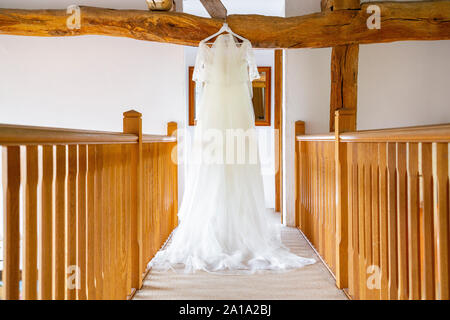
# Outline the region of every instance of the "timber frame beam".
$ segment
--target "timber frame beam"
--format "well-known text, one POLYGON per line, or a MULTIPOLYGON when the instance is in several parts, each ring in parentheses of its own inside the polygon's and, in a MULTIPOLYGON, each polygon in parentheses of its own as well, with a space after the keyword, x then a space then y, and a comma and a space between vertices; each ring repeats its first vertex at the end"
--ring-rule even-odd
MULTIPOLYGON (((287 18, 256 15, 231 15, 227 17, 228 24, 237 33, 250 40, 254 48, 306 48, 335 47, 340 45, 377 43, 410 40, 441 40, 450 39, 450 0, 440 1, 408 2, 373 2, 362 4, 360 9, 326 10, 322 12, 302 16, 287 18), (378 5, 381 13, 381 29, 368 29, 366 22, 373 13, 367 11, 368 5, 378 5)), ((68 29, 67 24, 68 15, 65 10, 40 10, 0 9, 0 34, 31 36, 59 36, 100 35, 131 38, 142 40, 197 46, 200 40, 215 32, 222 26, 223 20, 200 17, 188 14, 175 12, 153 12, 141 10, 119 10, 91 7, 81 7, 81 27, 77 29, 68 29)))

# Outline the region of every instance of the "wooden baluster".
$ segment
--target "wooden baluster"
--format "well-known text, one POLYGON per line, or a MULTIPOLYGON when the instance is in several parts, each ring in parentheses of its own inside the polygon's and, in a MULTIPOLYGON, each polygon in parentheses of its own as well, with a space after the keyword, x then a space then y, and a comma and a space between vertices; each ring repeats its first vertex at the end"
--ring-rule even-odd
POLYGON ((373 234, 372 225, 372 199, 371 197, 372 193, 371 189, 372 185, 371 180, 371 159, 373 155, 371 153, 370 143, 364 143, 364 199, 364 219, 365 241, 365 263, 364 278, 365 283, 366 295, 365 299, 374 299, 374 295, 373 288, 369 286, 368 279, 369 281, 369 272, 368 274, 369 267, 373 265, 372 255, 373 243, 372 244, 373 239, 372 234, 373 234))
POLYGON ((52 238, 53 202, 53 146, 43 146, 42 159, 42 183, 41 188, 39 232, 39 299, 44 300, 48 300, 52 299, 52 243, 53 245, 52 238))
POLYGON ((96 203, 95 188, 96 162, 96 149, 95 145, 88 145, 87 164, 87 188, 86 186, 87 194, 86 229, 86 248, 87 252, 86 257, 86 273, 87 295, 87 300, 92 300, 96 299, 95 284, 95 274, 96 254, 95 250, 96 248, 95 237, 96 239, 95 231, 96 233, 95 224, 95 201, 96 203))
POLYGON ((37 251, 38 247, 37 238, 37 195, 38 173, 38 146, 26 146, 26 164, 23 184, 25 189, 24 202, 23 234, 23 299, 28 300, 37 300, 37 251))
POLYGON ((162 226, 162 222, 164 219, 164 215, 163 217, 164 212, 163 195, 163 170, 164 166, 163 159, 163 143, 158 143, 158 199, 158 213, 157 217, 158 219, 158 223, 159 237, 157 251, 156 249, 155 253, 161 248, 163 240, 162 226))
POLYGON ((387 157, 386 150, 387 146, 386 143, 378 143, 379 177, 379 208, 380 226, 379 224, 380 232, 380 261, 381 283, 381 290, 380 297, 383 301, 388 299, 389 283, 388 277, 389 269, 389 262, 388 251, 389 247, 388 236, 388 202, 387 197, 388 193, 387 182, 387 157))
POLYGON ((19 265, 20 261, 20 218, 19 214, 20 170, 20 146, 9 146, 7 147, 2 147, 3 192, 4 240, 4 265, 3 273, 4 299, 9 300, 18 300, 20 297, 19 287, 20 275, 19 265))
POLYGON ((117 192, 117 171, 118 161, 117 146, 112 144, 110 157, 111 162, 111 167, 109 185, 111 198, 109 203, 110 209, 109 217, 110 233, 110 256, 111 270, 110 276, 111 286, 110 284, 111 292, 111 298, 117 300, 119 295, 118 292, 118 282, 120 281, 118 278, 118 269, 119 259, 117 251, 117 241, 119 237, 117 233, 118 212, 117 211, 117 201, 118 197, 117 192))
POLYGON ((353 260, 354 268, 353 266, 354 282, 354 296, 357 300, 361 298, 360 281, 361 276, 359 271, 360 267, 359 268, 360 260, 359 262, 360 242, 359 225, 360 221, 359 214, 359 179, 358 144, 356 143, 351 144, 352 154, 352 209, 352 222, 353 228, 354 250, 353 260))
POLYGON ((376 287, 373 289, 374 293, 373 298, 379 300, 381 292, 381 277, 380 270, 381 272, 380 253, 380 211, 379 202, 380 197, 379 184, 379 161, 378 157, 379 151, 378 152, 379 145, 376 143, 371 143, 372 156, 371 158, 372 178, 371 176, 372 184, 371 188, 372 192, 372 239, 373 243, 372 248, 372 264, 376 270, 374 270, 377 276, 375 279, 376 287))
POLYGON ((409 294, 409 300, 415 300, 420 299, 420 271, 419 248, 419 237, 420 233, 419 228, 419 191, 418 168, 418 143, 408 143, 407 148, 407 167, 408 184, 407 193, 408 203, 407 222, 408 250, 407 254, 408 258, 409 294))
POLYGON ((314 246, 315 246, 317 250, 319 245, 318 236, 319 232, 318 221, 318 211, 317 213, 318 207, 318 184, 319 186, 318 179, 318 150, 317 152, 318 143, 314 141, 313 154, 313 162, 314 184, 314 204, 313 208, 314 218, 314 232, 313 230, 314 236, 313 235, 314 241, 314 246))
MULTIPOLYGON (((354 272, 355 262, 354 258, 355 252, 354 224, 353 217, 354 213, 353 200, 354 189, 353 180, 353 149, 351 144, 347 144, 347 156, 346 154, 347 165, 348 196, 347 224, 348 236, 348 294, 353 298, 355 298, 355 270, 354 272)), ((337 204, 336 216, 338 220, 339 214, 338 212, 339 208, 339 204, 337 204)), ((338 198, 341 193, 337 189, 336 193, 338 198)), ((336 150, 336 156, 340 151, 341 150, 336 150)), ((338 184, 338 180, 336 180, 336 187, 338 184)), ((336 175, 338 175, 338 171, 336 171, 336 175)), ((339 231, 339 228, 336 229, 339 231)))
MULTIPOLYGON (((178 147, 177 142, 170 144, 169 153, 170 156, 169 159, 172 170, 171 176, 172 182, 172 188, 171 192, 172 196, 171 200, 172 204, 172 222, 170 232, 178 225, 177 219, 178 209, 178 164, 177 166, 178 160, 178 154, 177 149, 178 147)), ((167 125, 167 135, 175 137, 177 136, 177 122, 169 122, 167 125)))
POLYGON ((115 232, 117 236, 115 237, 116 241, 116 252, 117 254, 116 258, 117 262, 115 275, 117 280, 116 298, 120 300, 125 300, 127 296, 127 292, 125 287, 126 269, 126 256, 124 255, 124 251, 123 245, 125 241, 124 217, 123 198, 124 193, 123 190, 124 185, 122 177, 123 175, 123 170, 122 145, 115 145, 116 171, 115 186, 116 198, 116 225, 115 232))
POLYGON ((167 200, 166 202, 167 196, 166 188, 167 184, 166 181, 167 181, 166 168, 167 168, 166 163, 166 150, 167 144, 165 143, 161 143, 161 161, 162 165, 161 169, 162 173, 161 185, 162 191, 161 189, 162 195, 162 217, 161 242, 161 247, 167 237, 166 231, 167 229, 167 200))
POLYGON ((66 247, 66 300, 76 300, 76 288, 78 284, 77 277, 78 269, 76 263, 76 233, 77 211, 77 156, 78 150, 77 145, 68 145, 68 167, 67 198, 68 206, 67 204, 66 247))
POLYGON ((153 202, 151 196, 148 196, 152 194, 154 199, 156 200, 157 195, 155 190, 151 187, 152 183, 156 183, 156 176, 152 175, 151 161, 152 161, 151 153, 153 148, 156 144, 150 144, 148 143, 143 145, 143 162, 142 164, 144 169, 143 175, 144 179, 143 186, 144 191, 143 208, 143 217, 145 254, 145 258, 143 262, 143 270, 146 270, 146 263, 150 257, 154 254, 157 249, 156 241, 152 238, 152 234, 158 234, 156 224, 156 216, 152 216, 153 212, 152 207, 157 201, 153 202))
POLYGON ((77 300, 85 300, 87 296, 86 293, 86 221, 86 199, 87 165, 87 145, 78 145, 78 185, 77 183, 78 190, 77 198, 78 202, 77 219, 77 254, 76 256, 79 273, 79 288, 77 288, 77 300))
POLYGON ((66 212, 66 166, 67 164, 66 145, 58 145, 56 148, 56 169, 55 192, 55 204, 54 227, 54 243, 53 266, 54 273, 53 276, 53 299, 58 300, 64 300, 66 291, 65 284, 66 275, 65 260, 66 255, 65 246, 65 234, 66 228, 65 224, 66 212))
POLYGON ((133 146, 129 145, 125 145, 124 155, 126 159, 126 166, 123 178, 124 178, 124 184, 125 206, 126 224, 125 233, 127 236, 127 242, 126 246, 127 254, 127 293, 129 298, 132 293, 133 285, 133 269, 132 250, 133 246, 132 241, 133 238, 131 234, 132 229, 131 222, 132 208, 131 201, 132 197, 131 190, 131 160, 132 150, 133 146))
POLYGON ((103 255, 103 264, 104 282, 103 280, 104 299, 110 300, 113 298, 111 288, 112 284, 111 273, 111 233, 110 227, 111 213, 111 184, 113 183, 111 180, 111 164, 112 160, 111 156, 111 145, 104 145, 102 185, 103 186, 102 199, 103 203, 102 220, 102 233, 103 255))
MULTIPOLYGON (((324 209, 323 205, 324 193, 324 183, 323 179, 324 167, 324 143, 317 143, 318 156, 318 200, 317 198, 318 204, 317 210, 318 216, 318 246, 320 254, 326 259, 324 248, 324 239, 323 235, 324 231, 324 209)), ((326 264, 330 265, 329 260, 326 264)))
POLYGON ((362 143, 357 143, 358 171, 358 216, 359 254, 359 295, 360 293, 359 299, 363 300, 367 298, 366 271, 366 243, 365 237, 367 236, 366 231, 366 225, 365 218, 366 220, 365 205, 365 185, 366 187, 365 180, 366 176, 365 173, 366 169, 366 165, 364 159, 366 155, 365 145, 362 143))
POLYGON ((104 283, 103 260, 104 243, 103 240, 103 176, 104 166, 103 155, 104 146, 96 144, 95 149, 96 156, 95 157, 95 196, 94 207, 95 223, 94 227, 95 231, 95 271, 95 295, 97 300, 105 299, 103 284, 104 283))
POLYGON ((436 146, 436 201, 434 218, 435 217, 436 257, 436 276, 437 280, 436 293, 436 298, 442 300, 450 300, 449 283, 449 199, 449 180, 448 161, 448 143, 437 143, 436 146))
POLYGON ((302 146, 301 141, 295 141, 295 168, 296 172, 295 177, 296 175, 295 192, 295 207, 296 225, 301 231, 303 227, 302 222, 301 204, 302 202, 302 181, 303 175, 302 160, 302 150, 301 152, 302 146))
POLYGON ((158 249, 159 241, 159 197, 160 195, 158 187, 159 183, 159 168, 158 164, 159 150, 158 145, 156 142, 153 146, 151 161, 152 171, 153 172, 152 177, 152 186, 150 191, 153 196, 152 206, 153 222, 154 222, 153 229, 153 241, 154 253, 158 249))
POLYGON ((136 290, 142 288, 142 277, 144 270, 142 269, 143 261, 143 251, 142 242, 143 238, 142 229, 142 155, 142 115, 138 112, 132 110, 124 113, 123 124, 123 132, 126 133, 138 135, 138 144, 133 146, 133 150, 131 154, 131 172, 130 176, 131 180, 131 184, 130 188, 132 197, 131 204, 131 221, 132 248, 131 252, 132 266, 132 287, 136 290))
POLYGON ((398 284, 399 288, 399 299, 404 300, 409 298, 408 290, 408 281, 407 240, 407 214, 406 209, 407 205, 406 188, 407 183, 406 176, 406 143, 397 143, 397 217, 397 227, 398 249, 398 270, 399 280, 398 284))
POLYGON ((371 155, 370 159, 371 163, 371 181, 372 183, 371 187, 372 195, 371 199, 372 207, 372 218, 371 222, 372 226, 372 261, 371 263, 373 267, 371 270, 373 277, 373 281, 372 283, 373 287, 372 292, 373 290, 372 298, 378 300, 380 299, 381 280, 380 273, 381 270, 380 265, 380 231, 379 226, 380 222, 379 209, 379 183, 378 160, 378 143, 370 143, 371 155))
MULTIPOLYGON (((336 151, 335 142, 328 142, 328 152, 327 159, 328 177, 327 181, 328 191, 327 201, 328 211, 327 225, 328 225, 327 231, 329 244, 328 251, 332 261, 332 264, 336 275, 338 272, 340 261, 337 257, 334 250, 337 247, 339 239, 337 237, 343 228, 348 231, 348 222, 345 218, 345 226, 337 227, 338 219, 338 204, 336 200, 338 196, 336 185, 338 180, 336 178, 337 173, 335 160, 337 152, 341 151, 347 153, 346 149, 347 145, 345 145, 345 151, 340 149, 336 151)), ((345 264, 346 271, 345 271, 347 282, 344 287, 348 288, 348 235, 347 233, 344 238, 347 243, 345 246, 347 261, 345 264)), ((347 167, 343 168, 346 182, 348 180, 347 167)), ((348 194, 345 197, 348 203, 348 194)), ((348 207, 346 210, 346 215, 348 215, 348 207)), ((348 191, 348 183, 345 189, 348 191)), ((347 166, 346 161, 344 166, 347 166)), ((346 155, 345 158, 347 161, 346 155)))
POLYGON ((324 145, 324 178, 323 191, 324 189, 323 198, 323 207, 324 211, 323 220, 324 228, 323 232, 324 242, 324 253, 327 258, 330 262, 330 265, 334 273, 336 273, 333 256, 332 252, 330 250, 331 246, 335 243, 331 240, 335 235, 330 227, 331 223, 330 219, 332 218, 331 207, 329 201, 331 194, 331 189, 336 186, 330 184, 332 183, 329 178, 330 174, 329 170, 330 156, 330 143, 326 142, 324 145))
POLYGON ((311 169, 310 163, 311 165, 310 154, 310 144, 308 141, 304 141, 306 142, 303 142, 305 150, 305 161, 306 171, 305 169, 306 175, 305 187, 306 189, 306 197, 305 206, 306 204, 305 224, 306 226, 304 231, 306 238, 307 236, 310 240, 311 239, 310 230, 310 225, 311 221, 310 217, 311 209, 311 195, 310 197, 311 192, 310 187, 311 189, 311 172, 310 167, 311 169))
POLYGON ((397 254, 398 256, 397 247, 397 226, 396 181, 396 147, 395 143, 387 143, 387 167, 388 205, 388 241, 389 249, 388 247, 389 271, 389 300, 398 300, 398 271, 397 269, 398 265, 397 254))
POLYGON ((344 288, 348 287, 348 275, 349 271, 348 266, 348 253, 349 249, 348 244, 348 200, 348 193, 349 191, 347 177, 348 179, 347 166, 347 144, 340 141, 340 134, 343 130, 339 112, 337 110, 335 118, 335 140, 334 144, 335 158, 335 170, 336 202, 337 200, 336 209, 335 225, 336 235, 336 284, 338 288, 344 288))
POLYGON ((422 188, 421 192, 423 200, 423 207, 421 212, 420 223, 421 241, 420 245, 421 253, 421 287, 421 298, 424 300, 428 300, 435 299, 435 250, 434 246, 433 199, 433 194, 434 190, 433 183, 433 173, 432 166, 433 160, 431 143, 421 143, 421 160, 422 188))

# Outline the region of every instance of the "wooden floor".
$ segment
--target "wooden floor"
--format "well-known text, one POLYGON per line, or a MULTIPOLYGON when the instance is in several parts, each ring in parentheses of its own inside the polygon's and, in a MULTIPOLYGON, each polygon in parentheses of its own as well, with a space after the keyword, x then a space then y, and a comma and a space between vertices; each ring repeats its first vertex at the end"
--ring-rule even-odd
POLYGON ((157 299, 174 299, 214 300, 221 299, 225 300, 234 299, 306 299, 346 299, 346 295, 336 287, 334 279, 300 232, 296 228, 283 227, 282 232, 283 243, 294 253, 308 258, 312 257, 316 259, 317 263, 293 271, 282 273, 265 272, 264 274, 244 275, 221 275, 199 272, 192 274, 175 273, 174 271, 160 272, 151 270, 144 281, 143 288, 137 292, 134 298, 138 300, 157 299))

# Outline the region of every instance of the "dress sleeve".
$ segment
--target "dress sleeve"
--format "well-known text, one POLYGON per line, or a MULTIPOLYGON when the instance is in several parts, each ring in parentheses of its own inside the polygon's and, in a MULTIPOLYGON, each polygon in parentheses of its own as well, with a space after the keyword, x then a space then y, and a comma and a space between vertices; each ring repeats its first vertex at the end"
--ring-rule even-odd
POLYGON ((259 79, 260 77, 255 59, 252 47, 250 42, 249 41, 246 50, 246 59, 248 64, 249 70, 249 78, 250 82, 251 82, 256 79, 259 79))
POLYGON ((200 44, 197 54, 196 60, 192 77, 192 80, 199 84, 203 83, 206 79, 205 78, 205 51, 204 47, 200 44))

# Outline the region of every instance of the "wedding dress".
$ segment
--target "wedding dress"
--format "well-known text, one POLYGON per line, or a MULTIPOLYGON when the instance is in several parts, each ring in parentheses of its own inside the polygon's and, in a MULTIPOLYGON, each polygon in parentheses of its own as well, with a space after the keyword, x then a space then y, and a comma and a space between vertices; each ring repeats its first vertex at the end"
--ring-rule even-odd
POLYGON ((211 48, 204 43, 200 43, 193 75, 201 92, 197 107, 197 119, 192 150, 189 158, 184 197, 179 212, 179 225, 174 232, 168 247, 159 251, 148 265, 154 269, 177 269, 187 272, 202 270, 210 272, 252 273, 258 270, 284 270, 301 267, 316 261, 300 257, 292 253, 282 244, 280 234, 280 224, 265 207, 263 184, 257 150, 254 114, 251 100, 252 90, 251 81, 259 77, 250 42, 246 40, 239 47, 231 34, 223 34, 218 37, 211 48), (234 147, 225 147, 230 132, 245 133, 242 144, 235 143, 234 147))

